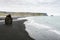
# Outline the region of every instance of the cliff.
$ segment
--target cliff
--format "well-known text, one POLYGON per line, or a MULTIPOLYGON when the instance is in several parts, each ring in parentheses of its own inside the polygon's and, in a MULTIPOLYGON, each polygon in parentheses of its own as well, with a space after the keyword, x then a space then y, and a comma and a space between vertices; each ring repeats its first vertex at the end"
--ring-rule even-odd
POLYGON ((11 14, 13 16, 48 16, 47 13, 39 13, 27 12, 0 12, 0 16, 6 16, 7 14, 11 14))

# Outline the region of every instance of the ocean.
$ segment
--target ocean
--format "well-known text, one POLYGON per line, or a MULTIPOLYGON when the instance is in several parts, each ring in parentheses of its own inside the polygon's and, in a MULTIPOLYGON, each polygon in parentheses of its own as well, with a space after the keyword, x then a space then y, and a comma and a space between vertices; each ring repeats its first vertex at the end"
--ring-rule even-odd
POLYGON ((60 40, 60 16, 35 16, 31 17, 26 17, 27 20, 29 20, 24 23, 26 27, 26 31, 28 32, 30 36, 36 40, 60 40))

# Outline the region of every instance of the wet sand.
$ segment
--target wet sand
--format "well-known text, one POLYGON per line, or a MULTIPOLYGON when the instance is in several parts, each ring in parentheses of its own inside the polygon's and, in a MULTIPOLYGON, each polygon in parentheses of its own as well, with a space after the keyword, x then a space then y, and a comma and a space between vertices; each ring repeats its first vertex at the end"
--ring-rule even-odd
POLYGON ((26 29, 24 24, 23 23, 28 20, 21 20, 19 21, 14 21, 12 25, 5 25, 4 22, 0 23, 0 40, 33 40, 35 39, 31 38, 25 29, 26 29))

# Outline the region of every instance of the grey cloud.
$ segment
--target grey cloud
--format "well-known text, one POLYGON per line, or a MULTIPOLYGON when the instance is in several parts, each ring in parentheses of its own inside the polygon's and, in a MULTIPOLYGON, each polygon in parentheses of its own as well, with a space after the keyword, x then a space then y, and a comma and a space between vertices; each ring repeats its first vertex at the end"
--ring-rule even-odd
POLYGON ((60 11, 58 11, 60 9, 60 0, 48 0, 48 1, 44 1, 45 0, 41 1, 41 0, 0 0, 0 10, 6 10, 6 11, 23 11, 24 10, 24 11, 34 11, 34 12, 38 12, 38 11, 41 12, 42 11, 42 12, 47 12, 50 13, 53 12, 54 13, 54 10, 55 10, 55 13, 57 13, 60 12, 60 11), (55 8, 56 8, 56 9, 55 8), (52 10, 53 9, 53 10, 52 10), (51 11, 50 11, 51 10, 51 11))
POLYGON ((39 0, 1 0, 3 1, 0 0, 0 5, 7 5, 5 6, 10 5, 28 5, 26 6, 31 5, 32 7, 32 5, 34 6, 37 5, 35 6, 39 5, 37 6, 41 5, 39 6, 44 5, 49 5, 60 4, 58 2, 60 1, 58 0, 52 2, 52 0, 47 1, 43 2, 42 2, 39 0), (49 3, 49 1, 50 1, 50 2, 49 3))

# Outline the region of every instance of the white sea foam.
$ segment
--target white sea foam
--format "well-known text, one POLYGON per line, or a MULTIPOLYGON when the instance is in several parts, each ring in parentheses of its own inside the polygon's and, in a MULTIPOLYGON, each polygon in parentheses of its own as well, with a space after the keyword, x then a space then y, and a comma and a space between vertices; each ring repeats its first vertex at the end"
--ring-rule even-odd
POLYGON ((17 20, 23 20, 28 18, 17 18, 17 20))
POLYGON ((0 22, 4 22, 4 20, 0 20, 0 22))
POLYGON ((59 35, 60 35, 60 31, 54 30, 48 30, 55 33, 59 35))
POLYGON ((39 36, 41 29, 45 30, 46 29, 50 29, 52 28, 46 25, 42 24, 40 24, 35 22, 32 17, 30 19, 29 17, 25 19, 29 20, 24 23, 26 27, 26 30, 32 38, 38 39, 40 36, 39 36), (37 36, 38 36, 38 37, 37 38, 37 36))
POLYGON ((39 29, 44 28, 52 28, 43 24, 36 23, 33 19, 32 17, 28 18, 30 17, 27 18, 25 18, 29 20, 23 24, 30 25, 31 25, 39 29))

